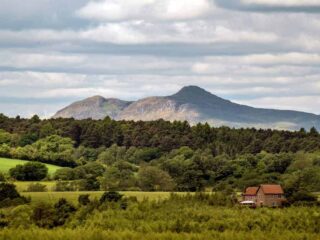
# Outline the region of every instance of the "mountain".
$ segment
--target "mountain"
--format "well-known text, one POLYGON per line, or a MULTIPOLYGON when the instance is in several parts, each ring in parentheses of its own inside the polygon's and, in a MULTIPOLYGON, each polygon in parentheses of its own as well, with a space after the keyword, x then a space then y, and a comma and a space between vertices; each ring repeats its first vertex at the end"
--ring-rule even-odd
POLYGON ((219 126, 224 125, 232 127, 245 127, 268 128, 295 130, 299 129, 303 127, 308 129, 314 126, 320 129, 320 116, 313 114, 295 111, 254 108, 248 106, 237 104, 214 95, 207 91, 196 86, 189 86, 183 88, 177 93, 173 95, 164 97, 152 97, 146 98, 133 102, 129 102, 116 99, 106 99, 102 97, 94 97, 72 104, 59 112, 53 117, 73 117, 77 119, 89 118, 98 119, 104 118, 107 115, 116 120, 141 120, 145 121, 163 119, 171 121, 178 120, 186 120, 192 124, 200 122, 207 122, 214 126, 219 126))
POLYGON ((107 99, 103 97, 99 96, 94 96, 81 101, 76 102, 57 112, 52 118, 66 118, 85 119, 89 118, 96 119, 102 119, 108 116, 114 118, 123 110, 132 103, 130 102, 112 98, 107 99))

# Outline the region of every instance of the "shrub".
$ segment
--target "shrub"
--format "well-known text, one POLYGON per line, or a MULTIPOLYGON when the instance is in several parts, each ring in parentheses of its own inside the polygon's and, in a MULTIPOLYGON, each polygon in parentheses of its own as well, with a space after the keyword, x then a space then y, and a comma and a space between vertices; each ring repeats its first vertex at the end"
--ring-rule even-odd
POLYGON ((78 189, 78 184, 76 182, 68 181, 58 181, 55 186, 55 191, 61 192, 70 191, 77 191, 78 189))
POLYGON ((0 182, 5 182, 6 180, 5 176, 3 175, 5 174, 0 173, 0 182))
POLYGON ((47 190, 47 186, 39 183, 31 183, 27 188, 27 192, 46 192, 47 190))
POLYGON ((29 201, 27 198, 20 196, 21 195, 17 192, 16 187, 14 184, 4 183, 0 183, 0 207, 4 207, 15 206, 27 203, 29 201))
POLYGON ((81 205, 85 206, 89 204, 90 203, 89 194, 81 194, 83 195, 79 195, 78 199, 78 203, 81 205))
POLYGON ((32 221, 39 227, 44 228, 52 228, 54 225, 54 210, 50 205, 46 203, 41 202, 34 206, 32 215, 31 216, 32 221))
POLYGON ((94 177, 88 177, 90 178, 83 179, 78 181, 78 185, 79 191, 95 191, 100 189, 100 184, 98 180, 94 177))
POLYGON ((19 198, 20 196, 20 195, 16 189, 16 186, 14 184, 4 183, 0 183, 0 201, 2 201, 6 199, 10 199, 19 198))
POLYGON ((107 192, 105 192, 100 199, 100 202, 101 204, 107 202, 117 202, 121 200, 123 196, 123 195, 117 192, 111 191, 107 192))
POLYGON ((58 169, 55 173, 54 175, 54 179, 57 180, 74 180, 74 172, 72 168, 65 167, 65 168, 58 169))
POLYGON ((293 193, 289 200, 291 203, 300 202, 317 202, 317 196, 311 193, 306 191, 300 190, 299 192, 293 193))
POLYGON ((23 165, 18 165, 14 168, 10 169, 10 176, 17 180, 24 181, 39 181, 43 179, 47 176, 48 172, 48 168, 43 164, 38 162, 29 162, 23 165))
POLYGON ((63 198, 61 198, 54 206, 55 211, 54 220, 54 224, 55 226, 59 226, 64 225, 66 221, 72 213, 76 211, 76 208, 65 199, 63 198))
POLYGON ((30 226, 32 224, 31 219, 32 213, 32 209, 30 206, 26 205, 20 205, 11 210, 9 214, 9 226, 12 227, 16 228, 19 227, 26 228, 30 226))

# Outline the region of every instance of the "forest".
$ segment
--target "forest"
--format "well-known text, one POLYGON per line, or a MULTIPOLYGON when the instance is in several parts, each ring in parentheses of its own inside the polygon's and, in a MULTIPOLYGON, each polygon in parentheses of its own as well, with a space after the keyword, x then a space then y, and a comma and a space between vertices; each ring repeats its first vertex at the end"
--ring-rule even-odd
POLYGON ((300 191, 315 192, 320 191, 320 135, 315 128, 293 132, 287 131, 255 129, 233 129, 226 127, 215 128, 205 124, 191 126, 186 122, 168 122, 161 120, 149 122, 115 121, 107 117, 103 120, 90 120, 58 119, 40 120, 37 115, 30 119, 12 118, 0 115, 0 157, 28 160, 37 162, 54 164, 63 167, 50 176, 46 173, 40 177, 30 178, 23 176, 23 166, 10 170, 10 177, 21 181, 47 179, 62 180, 56 184, 59 191, 90 190, 97 190, 178 191, 202 191, 206 189, 217 191, 229 189, 236 191, 242 191, 248 186, 253 186, 265 183, 280 183, 286 188, 289 195, 300 191))

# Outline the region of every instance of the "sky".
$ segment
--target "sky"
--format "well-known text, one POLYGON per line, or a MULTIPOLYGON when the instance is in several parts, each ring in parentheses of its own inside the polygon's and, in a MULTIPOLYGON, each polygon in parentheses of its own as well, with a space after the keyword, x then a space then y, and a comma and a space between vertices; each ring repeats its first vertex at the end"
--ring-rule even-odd
POLYGON ((29 117, 36 113, 43 118, 48 118, 58 110, 74 101, 97 95, 119 98, 125 100, 135 100, 150 96, 164 96, 173 94, 184 86, 197 85, 219 96, 239 103, 257 107, 298 110, 320 114, 320 0, 143 0, 0 0, 0 112, 8 116, 20 116, 29 117))

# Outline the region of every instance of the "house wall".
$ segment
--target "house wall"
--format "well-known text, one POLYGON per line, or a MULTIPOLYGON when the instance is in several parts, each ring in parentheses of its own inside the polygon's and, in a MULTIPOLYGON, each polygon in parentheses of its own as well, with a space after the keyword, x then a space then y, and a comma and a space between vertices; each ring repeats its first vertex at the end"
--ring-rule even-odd
POLYGON ((254 195, 244 195, 243 198, 244 201, 252 201, 256 202, 257 197, 254 195))
POLYGON ((264 193, 261 188, 258 190, 257 197, 257 205, 260 206, 274 207, 278 207, 282 205, 283 196, 281 195, 271 195, 264 194, 264 193))

